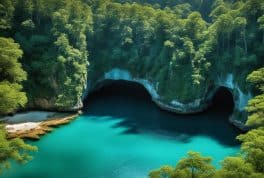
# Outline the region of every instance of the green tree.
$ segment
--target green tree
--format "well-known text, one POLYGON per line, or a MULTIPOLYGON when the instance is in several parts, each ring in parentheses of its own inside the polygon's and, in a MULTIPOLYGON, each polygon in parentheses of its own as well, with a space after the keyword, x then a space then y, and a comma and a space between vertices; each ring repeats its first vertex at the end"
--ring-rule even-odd
POLYGON ((250 115, 249 116, 246 124, 249 126, 255 126, 253 127, 260 126, 264 127, 264 94, 262 94, 254 97, 253 99, 249 100, 248 105, 246 108, 250 115))
POLYGON ((160 169, 154 170, 149 173, 149 177, 152 178, 210 178, 214 176, 215 174, 215 169, 211 164, 212 159, 209 157, 204 157, 199 154, 201 153, 189 151, 187 157, 180 160, 177 164, 175 170, 173 167, 169 166, 162 166, 160 169))
POLYGON ((18 58, 21 58, 23 53, 18 44, 14 42, 14 40, 7 38, 0 37, 0 114, 6 114, 12 112, 13 112, 20 107, 22 107, 26 104, 27 100, 25 92, 21 92, 22 88, 21 82, 25 80, 26 78, 26 73, 22 68, 21 64, 18 62, 18 58))
POLYGON ((10 167, 10 160, 14 160, 19 163, 26 163, 33 158, 27 153, 30 151, 37 151, 37 147, 26 144, 23 140, 18 138, 12 139, 7 139, 7 134, 5 130, 4 125, 0 125, 0 174, 6 169, 10 167))
POLYGON ((5 81, 4 82, 0 82, 0 114, 6 114, 11 113, 15 111, 22 106, 24 106, 27 101, 27 98, 25 93, 23 92, 21 92, 22 86, 18 84, 13 84, 9 82, 5 81))
POLYGON ((213 19, 214 22, 220 15, 227 13, 230 10, 228 6, 227 7, 227 3, 226 5, 223 0, 216 0, 213 5, 213 9, 210 14, 209 16, 213 19))
POLYGON ((253 166, 249 163, 246 162, 243 158, 239 157, 227 157, 222 161, 221 165, 222 165, 221 169, 217 172, 216 177, 223 178, 245 178, 252 177, 256 175, 254 171, 253 166))
POLYGON ((80 1, 66 1, 64 6, 59 9, 53 13, 52 17, 53 27, 52 31, 54 36, 56 39, 54 43, 56 48, 57 53, 56 70, 60 70, 60 74, 58 74, 57 81, 59 87, 57 90, 57 94, 56 105, 61 108, 68 107, 66 108, 73 107, 80 104, 80 99, 84 90, 86 86, 88 66, 88 56, 86 36, 91 27, 92 21, 91 9, 88 5, 84 4, 80 1))
POLYGON ((13 13, 15 9, 13 5, 13 1, 9 0, 1 0, 0 5, 0 30, 3 29, 10 29, 12 25, 11 22, 13 17, 13 13))
POLYGON ((248 102, 248 106, 246 108, 250 115, 249 116, 246 124, 250 126, 253 126, 264 127, 264 67, 254 71, 248 75, 247 80, 253 84, 259 90, 260 94, 256 96, 248 102))
POLYGON ((242 142, 241 149, 245 155, 245 160, 253 165, 253 166, 257 172, 264 174, 264 118, 264 82, 264 68, 261 68, 257 70, 248 75, 247 80, 254 84, 259 91, 260 94, 254 97, 254 98, 250 100, 246 109, 250 114, 248 118, 247 125, 256 127, 256 129, 251 130, 245 134, 239 135, 238 138, 242 142))
POLYGON ((189 17, 188 16, 191 12, 191 5, 189 3, 185 3, 183 4, 179 4, 173 7, 173 12, 177 15, 183 18, 189 17))
POLYGON ((21 58, 23 53, 21 49, 20 48, 19 44, 15 43, 13 39, 0 37, 0 81, 6 80, 12 82, 20 82, 26 79, 26 73, 22 68, 21 62, 20 64, 18 60, 20 58, 21 58))
POLYGON ((259 129, 254 129, 249 131, 248 133, 240 135, 238 137, 239 140, 242 141, 241 149, 245 155, 246 157, 246 161, 252 164, 256 170, 257 172, 264 173, 264 130, 263 128, 257 128, 259 129))
POLYGON ((172 177, 174 170, 174 168, 170 166, 162 166, 160 169, 151 171, 149 174, 149 177, 152 178, 168 178, 172 177))
POLYGON ((212 177, 214 174, 215 169, 211 164, 212 158, 208 157, 204 157, 199 154, 201 153, 189 151, 191 152, 188 152, 188 156, 187 157, 182 159, 177 163, 176 167, 176 171, 181 171, 183 170, 187 172, 191 175, 191 178, 202 177, 212 177))

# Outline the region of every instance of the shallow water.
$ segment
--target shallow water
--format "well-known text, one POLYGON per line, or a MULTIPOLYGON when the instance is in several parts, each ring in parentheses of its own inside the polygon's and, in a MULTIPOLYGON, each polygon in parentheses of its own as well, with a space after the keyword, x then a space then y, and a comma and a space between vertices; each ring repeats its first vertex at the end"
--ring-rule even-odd
POLYGON ((55 115, 63 115, 60 113, 55 112, 41 111, 27 111, 29 112, 25 112, 14 114, 16 115, 10 116, 0 117, 0 121, 4 121, 10 124, 21 123, 30 121, 31 122, 37 122, 45 120, 49 120, 51 118, 55 115))
POLYGON ((69 178, 136 178, 147 177, 148 172, 165 164, 174 166, 179 159, 185 156, 189 150, 198 151, 204 155, 213 157, 213 164, 219 168, 219 161, 225 157, 231 155, 235 155, 239 149, 239 143, 234 139, 240 132, 228 123, 228 117, 230 113, 230 108, 226 108, 230 103, 221 103, 227 100, 222 100, 218 106, 212 108, 208 111, 200 114, 192 115, 178 115, 162 111, 150 101, 150 96, 141 87, 117 83, 100 90, 89 97, 84 110, 84 114, 68 125, 60 127, 49 134, 42 137, 40 141, 30 143, 39 147, 39 151, 34 154, 34 159, 29 163, 23 166, 12 163, 12 168, 4 173, 2 177, 21 178, 58 178, 60 177, 69 178))

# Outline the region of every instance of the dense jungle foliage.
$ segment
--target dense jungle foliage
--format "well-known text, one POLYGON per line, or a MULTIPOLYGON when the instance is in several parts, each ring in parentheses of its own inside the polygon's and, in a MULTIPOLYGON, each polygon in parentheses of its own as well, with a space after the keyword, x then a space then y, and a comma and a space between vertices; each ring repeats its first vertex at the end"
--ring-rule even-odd
MULTIPOLYGON (((87 78, 93 79, 100 78, 99 74, 115 67, 121 67, 132 72, 134 77, 143 78, 157 82, 159 94, 169 101, 176 97, 187 103, 199 96, 216 77, 232 72, 242 91, 247 88, 246 77, 249 73, 248 80, 256 87, 252 92, 257 96, 249 102, 247 109, 250 114, 248 124, 257 128, 237 138, 242 141, 242 157, 227 158, 223 161, 221 170, 215 172, 210 163, 210 159, 202 157, 198 154, 190 152, 188 157, 178 163, 176 169, 166 168, 165 178, 168 170, 170 175, 185 175, 189 177, 201 177, 213 174, 223 177, 234 177, 238 171, 241 175, 237 177, 258 176, 264 173, 264 157, 263 104, 264 100, 263 69, 255 70, 263 66, 264 50, 264 0, 217 0, 213 1, 205 0, 174 0, 168 1, 148 0, 142 1, 118 0, 1 0, 0 5, 0 114, 6 114, 11 113, 26 105, 28 100, 28 106, 41 104, 51 108, 68 108, 73 107, 79 103, 87 82, 87 78), (189 160, 197 160, 198 164, 194 161, 189 160), (86 76, 92 72, 91 76, 86 76)), ((163 177, 164 168, 150 175, 163 177)))
MULTIPOLYGON (((247 74, 263 64, 264 38, 263 1, 259 0, 231 1, 218 0, 209 2, 200 0, 192 1, 187 0, 165 1, 141 1, 137 3, 129 1, 93 0, 74 1, 68 0, 2 0, 0 6, 0 35, 4 38, 13 38, 23 51, 23 55, 17 56, 28 76, 27 80, 22 82, 29 101, 29 106, 40 103, 48 108, 65 108, 74 107, 78 102, 86 86, 87 73, 91 73, 89 80, 99 78, 101 73, 116 67, 127 69, 132 73, 134 77, 143 78, 156 82, 158 92, 164 100, 171 101, 174 97, 182 102, 187 103, 202 95, 215 78, 230 73, 234 74, 235 79, 243 90, 248 87, 245 81, 247 74)), ((7 80, 4 77, 1 81, 7 80)))

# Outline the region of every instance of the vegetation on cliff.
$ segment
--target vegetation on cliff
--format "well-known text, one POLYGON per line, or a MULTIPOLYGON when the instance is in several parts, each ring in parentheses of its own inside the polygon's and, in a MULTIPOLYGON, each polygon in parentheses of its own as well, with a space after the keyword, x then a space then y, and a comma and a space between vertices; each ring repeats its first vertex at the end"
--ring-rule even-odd
POLYGON ((36 99, 43 99, 51 102, 53 107, 73 107, 81 96, 84 88, 86 85, 87 75, 88 55, 86 43, 86 34, 90 29, 92 22, 91 10, 89 6, 79 1, 47 1, 41 0, 37 1, 29 0, 6 0, 0 5, 5 11, 0 15, 5 18, 6 30, 2 30, 1 36, 8 36, 14 38, 21 46, 24 52, 22 60, 23 68, 28 72, 28 79, 24 84, 29 101, 34 103, 36 99))
MULTIPOLYGON (((232 73, 239 86, 244 92, 247 88, 246 77, 251 71, 263 66, 264 50, 264 0, 241 0, 233 1, 229 0, 201 1, 181 0, 175 1, 85 0, 1 0, 0 5, 0 114, 6 114, 11 113, 24 106, 28 102, 28 106, 38 106, 45 108, 69 109, 79 105, 88 78, 91 80, 99 78, 102 73, 115 67, 127 69, 132 73, 134 77, 143 78, 156 82, 158 92, 166 102, 176 98, 181 102, 187 103, 201 97, 217 77, 232 73), (90 77, 86 76, 90 70, 90 77)), ((187 158, 179 162, 176 169, 168 168, 162 170, 182 175, 195 175, 214 174, 223 177, 233 177, 238 171, 241 177, 248 175, 257 176, 263 174, 264 168, 263 164, 264 160, 263 105, 264 92, 263 79, 263 67, 248 76, 248 80, 257 86, 252 92, 257 95, 249 103, 247 110, 250 114, 247 124, 256 128, 238 137, 242 144, 242 157, 229 157, 223 161, 221 170, 215 172, 210 165, 210 159, 201 157, 198 153, 190 153, 187 158), (199 163, 197 167, 189 163, 189 159, 199 163)), ((0 161, 5 160, 10 156, 18 160, 22 160, 16 151, 8 155, 3 155, 0 161)), ((5 134, 2 134, 4 142, 16 145, 12 149, 18 150, 22 144, 21 140, 15 142, 5 141, 5 134)))
POLYGON ((225 77, 227 73, 232 73, 241 90, 247 90, 246 79, 247 74, 263 64, 264 39, 263 0, 251 0, 229 1, 225 0, 207 1, 191 1, 187 0, 175 1, 129 1, 100 0, 96 1, 90 0, 73 1, 69 0, 48 1, 40 0, 3 0, 1 4, 0 36, 13 38, 21 47, 24 53, 21 60, 24 69, 28 74, 28 80, 23 83, 29 102, 29 106, 37 106, 49 109, 54 108, 68 109, 80 104, 80 99, 86 86, 87 75, 89 71, 89 80, 95 80, 101 77, 101 74, 115 67, 129 70, 135 77, 147 79, 157 84, 156 88, 163 100, 170 101, 176 98, 179 102, 188 103, 204 96, 206 90, 212 86, 217 77, 225 77))
POLYGON ((13 112, 18 108, 25 105, 27 101, 26 94, 26 93, 21 91, 22 87, 21 82, 25 80, 26 80, 26 72, 22 69, 21 65, 22 64, 18 62, 18 58, 21 58, 23 53, 19 46, 19 44, 15 43, 13 39, 0 37, 0 115, 9 113, 13 112))
POLYGON ((262 39, 263 33, 262 29, 263 1, 229 1, 217 0, 209 3, 206 1, 193 1, 189 4, 184 1, 180 4, 175 1, 161 1, 143 1, 145 2, 163 4, 159 6, 152 4, 134 3, 118 3, 111 1, 101 1, 97 4, 91 3, 94 19, 94 34, 90 45, 91 52, 90 65, 91 74, 107 71, 114 67, 125 68, 132 72, 134 77, 145 78, 153 82, 157 82, 157 89, 162 99, 170 101, 176 98, 179 102, 187 103, 203 96, 207 92, 203 92, 218 78, 225 77, 226 74, 230 73, 234 74, 234 78, 242 91, 247 91, 246 78, 247 74, 258 66, 263 65, 263 41, 262 39), (163 6, 170 4, 171 6, 163 6))
POLYGON ((262 178, 264 175, 264 124, 263 120, 264 106, 264 96, 263 98, 264 90, 264 68, 261 68, 248 75, 247 80, 253 84, 256 88, 258 95, 249 101, 248 105, 246 109, 250 114, 248 120, 246 124, 253 128, 246 133, 240 135, 236 138, 242 142, 241 147, 241 155, 234 157, 228 157, 223 160, 221 164, 222 165, 221 169, 217 170, 216 171, 210 162, 212 158, 202 157, 199 153, 193 152, 188 153, 188 157, 181 160, 177 163, 176 168, 169 166, 164 166, 159 169, 151 171, 148 177, 155 178, 161 178, 165 177, 170 178, 175 178, 179 177, 184 178, 196 177, 237 178, 249 178, 247 177, 262 178))

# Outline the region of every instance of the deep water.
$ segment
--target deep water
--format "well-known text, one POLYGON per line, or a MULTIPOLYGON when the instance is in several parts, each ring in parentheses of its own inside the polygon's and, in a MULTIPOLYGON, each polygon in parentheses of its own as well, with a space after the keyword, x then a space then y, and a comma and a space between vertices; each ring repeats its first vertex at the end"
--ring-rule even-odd
POLYGON ((113 82, 113 84, 103 88, 89 96, 85 104, 84 113, 73 122, 65 126, 60 127, 49 134, 42 137, 40 141, 30 143, 39 147, 39 151, 33 154, 35 158, 29 163, 23 166, 12 163, 12 168, 4 173, 2 177, 9 178, 136 178, 147 177, 148 172, 165 164, 174 166, 179 159, 185 156, 189 150, 198 151, 204 155, 213 157, 213 164, 218 167, 221 160, 225 157, 231 155, 235 155, 239 150, 239 144, 234 138, 240 133, 228 121, 228 117, 232 111, 232 99, 228 91, 220 90, 214 100, 215 104, 206 112, 194 115, 176 115, 159 109, 151 100, 149 95, 142 87, 128 83, 113 82))

